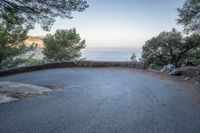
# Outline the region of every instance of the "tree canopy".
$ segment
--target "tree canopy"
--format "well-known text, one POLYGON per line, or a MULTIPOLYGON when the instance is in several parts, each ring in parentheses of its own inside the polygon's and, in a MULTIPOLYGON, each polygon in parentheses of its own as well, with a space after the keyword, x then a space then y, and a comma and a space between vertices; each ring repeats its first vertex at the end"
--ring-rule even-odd
POLYGON ((34 24, 36 23, 40 24, 43 29, 45 30, 49 30, 54 22, 56 17, 67 18, 72 18, 71 13, 71 12, 76 11, 80 12, 84 10, 88 7, 87 1, 85 0, 1 0, 0 5, 0 21, 4 20, 10 23, 16 24, 16 23, 25 25, 26 27, 30 28, 34 28, 34 24))
POLYGON ((24 41, 27 37, 27 32, 29 31, 22 26, 17 24, 12 24, 5 22, 7 21, 2 21, 0 24, 0 67, 7 65, 6 63, 7 61, 12 59, 17 56, 26 52, 34 48, 35 47, 31 46, 29 47, 24 44, 24 41))
POLYGON ((179 33, 177 30, 173 29, 172 31, 168 32, 163 32, 161 33, 157 36, 147 41, 143 47, 142 59, 147 65, 148 66, 154 65, 159 66, 164 66, 168 64, 173 64, 178 67, 183 63, 185 59, 189 57, 189 53, 196 48, 199 48, 200 46, 200 35, 196 34, 190 35, 192 36, 185 37, 184 38, 180 31, 179 33))
POLYGON ((179 24, 183 24, 185 28, 185 29, 188 33, 188 31, 196 32, 200 33, 200 0, 186 0, 183 6, 184 7, 178 8, 179 16, 178 22, 179 24))
POLYGON ((84 48, 85 48, 85 40, 81 40, 80 36, 77 33, 75 28, 68 30, 57 30, 55 34, 53 35, 47 35, 44 39, 44 47, 43 54, 44 54, 46 59, 51 62, 51 61, 55 62, 56 61, 62 61, 71 60, 81 56, 80 50, 84 48))

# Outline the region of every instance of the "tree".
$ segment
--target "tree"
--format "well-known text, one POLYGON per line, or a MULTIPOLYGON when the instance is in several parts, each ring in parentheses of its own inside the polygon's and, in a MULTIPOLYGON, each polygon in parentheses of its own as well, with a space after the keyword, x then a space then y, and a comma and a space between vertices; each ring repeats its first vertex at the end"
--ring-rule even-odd
POLYGON ((27 37, 27 35, 28 29, 25 29, 22 25, 14 24, 9 23, 5 21, 2 21, 0 24, 0 67, 6 66, 8 62, 9 64, 8 60, 10 60, 17 56, 26 52, 34 48, 34 46, 27 47, 24 43, 24 41, 27 37))
POLYGON ((183 24, 185 26, 185 30, 188 31, 196 32, 200 33, 200 0, 186 0, 182 8, 178 8, 179 17, 178 22, 179 24, 183 24))
POLYGON ((56 17, 67 18, 72 18, 71 16, 71 12, 76 11, 80 12, 81 11, 85 10, 88 6, 87 1, 85 0, 1 0, 0 5, 0 21, 4 20, 10 23, 16 24, 16 23, 20 24, 24 24, 25 26, 29 28, 33 28, 35 23, 39 23, 44 30, 49 30, 52 25, 54 22, 56 17), (7 17, 10 16, 12 17, 7 17))
POLYGON ((136 55, 137 54, 133 53, 132 52, 131 61, 137 61, 136 56, 136 55))
POLYGON ((196 34, 190 35, 192 36, 184 37, 182 36, 181 32, 176 31, 178 30, 173 29, 172 31, 168 32, 163 32, 158 35, 159 36, 154 37, 146 42, 144 46, 143 45, 142 59, 147 65, 148 66, 164 66, 168 64, 173 64, 177 67, 181 66, 186 58, 188 58, 190 54, 189 53, 196 48, 200 47, 200 35, 196 34))
POLYGON ((55 34, 53 35, 47 35, 44 39, 44 48, 43 53, 48 61, 54 61, 52 62, 61 61, 71 60, 81 56, 80 50, 84 48, 85 48, 85 40, 83 40, 81 41, 80 35, 76 33, 76 29, 74 27, 73 29, 67 30, 57 30, 55 34))

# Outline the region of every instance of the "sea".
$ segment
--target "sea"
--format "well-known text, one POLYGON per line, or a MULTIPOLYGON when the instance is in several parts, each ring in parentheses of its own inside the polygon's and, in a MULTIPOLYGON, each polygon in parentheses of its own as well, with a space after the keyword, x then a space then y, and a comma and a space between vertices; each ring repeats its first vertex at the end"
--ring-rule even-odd
POLYGON ((142 49, 140 48, 87 48, 82 51, 82 57, 80 58, 85 58, 87 60, 104 61, 130 61, 130 59, 133 53, 134 52, 136 56, 137 61, 138 60, 142 57, 141 56, 142 49))
MULTIPOLYGON (((99 61, 130 61, 130 59, 134 51, 136 58, 138 61, 141 57, 142 48, 109 48, 105 47, 107 48, 86 48, 81 51, 82 55, 81 55, 80 59, 90 60, 99 61)), ((29 55, 34 53, 34 57, 38 59, 42 59, 44 56, 42 54, 42 49, 37 49, 33 52, 29 53, 29 55)), ((28 56, 27 54, 26 56, 28 56)))

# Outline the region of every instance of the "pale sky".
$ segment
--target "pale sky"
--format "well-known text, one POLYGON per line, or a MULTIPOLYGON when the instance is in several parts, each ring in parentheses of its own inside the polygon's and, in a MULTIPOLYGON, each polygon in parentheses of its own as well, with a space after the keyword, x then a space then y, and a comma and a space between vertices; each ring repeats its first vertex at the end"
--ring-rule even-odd
MULTIPOLYGON (((182 30, 182 26, 176 24, 176 19, 178 18, 176 9, 183 5, 184 0, 89 0, 88 2, 90 7, 86 11, 77 13, 73 13, 73 19, 63 19, 57 18, 55 23, 49 33, 53 34, 58 29, 69 29, 75 27, 80 35, 82 39, 86 40, 87 47, 141 47, 145 42, 147 40, 163 31, 169 31, 173 28, 177 28, 178 30, 182 30)), ((37 36, 45 36, 47 33, 40 28, 40 26, 36 25, 35 29, 30 31, 28 35, 37 36)))

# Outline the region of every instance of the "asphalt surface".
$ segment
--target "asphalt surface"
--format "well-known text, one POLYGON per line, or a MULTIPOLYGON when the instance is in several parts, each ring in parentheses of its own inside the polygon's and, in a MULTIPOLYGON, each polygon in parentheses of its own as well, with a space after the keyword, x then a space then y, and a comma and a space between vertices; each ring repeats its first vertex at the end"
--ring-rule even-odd
POLYGON ((200 107, 193 104, 192 101, 185 90, 180 86, 170 81, 161 80, 144 74, 127 69, 103 68, 68 68, 64 69, 55 69, 19 74, 0 78, 1 81, 15 81, 23 83, 28 83, 57 89, 52 93, 44 96, 39 96, 12 103, 0 104, 0 133, 200 133, 200 107))

